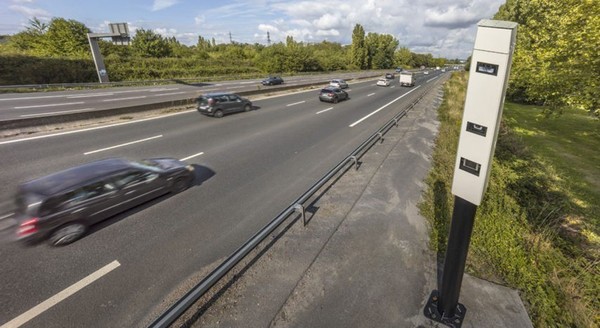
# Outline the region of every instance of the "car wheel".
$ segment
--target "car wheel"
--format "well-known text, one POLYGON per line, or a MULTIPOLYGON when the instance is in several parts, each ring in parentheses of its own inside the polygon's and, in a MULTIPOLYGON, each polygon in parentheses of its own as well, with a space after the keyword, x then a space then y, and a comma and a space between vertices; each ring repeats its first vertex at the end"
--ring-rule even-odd
POLYGON ((244 111, 248 112, 249 111, 253 108, 252 107, 250 104, 246 104, 244 107, 244 111))
POLYGON ((181 178, 181 177, 177 179, 176 179, 172 186, 172 192, 175 193, 179 193, 184 191, 189 188, 190 184, 190 179, 181 178))
POLYGON ((69 244, 75 241, 83 236, 87 230, 85 225, 81 223, 77 222, 72 222, 61 227, 54 231, 50 236, 49 240, 52 246, 61 246, 69 244))
POLYGON ((222 118, 223 116, 223 111, 221 110, 216 110, 214 113, 214 117, 218 118, 222 118))

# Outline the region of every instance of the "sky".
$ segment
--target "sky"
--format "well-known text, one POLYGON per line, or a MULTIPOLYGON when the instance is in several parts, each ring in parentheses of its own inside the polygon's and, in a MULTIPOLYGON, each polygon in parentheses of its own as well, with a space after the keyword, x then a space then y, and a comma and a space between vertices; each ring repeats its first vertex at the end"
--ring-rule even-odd
POLYGON ((195 45, 199 36, 221 43, 233 42, 267 44, 268 32, 271 43, 285 42, 286 36, 291 36, 297 41, 316 43, 326 40, 343 44, 351 44, 353 27, 360 23, 367 33, 391 34, 404 46, 416 53, 429 53, 436 57, 465 59, 471 54, 478 20, 491 18, 505 0, 298 0, 129 0, 0 0, 0 35, 14 34, 24 30, 31 18, 36 17, 45 22, 54 17, 76 20, 84 24, 95 33, 109 32, 108 24, 126 22, 132 35, 140 28, 154 31, 166 37, 175 36, 182 44, 195 45))

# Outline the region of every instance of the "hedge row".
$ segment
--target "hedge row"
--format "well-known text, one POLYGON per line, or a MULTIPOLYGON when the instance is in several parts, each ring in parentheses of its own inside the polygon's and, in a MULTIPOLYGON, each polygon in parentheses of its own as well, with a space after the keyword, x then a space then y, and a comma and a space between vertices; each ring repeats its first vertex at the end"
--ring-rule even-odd
MULTIPOLYGON (((164 79, 195 78, 217 76, 241 76, 253 74, 261 74, 260 69, 254 67, 250 61, 242 61, 234 65, 213 60, 206 60, 195 58, 138 58, 134 57, 125 59, 113 58, 105 59, 105 63, 111 82, 164 79)), ((0 85, 50 84, 57 83, 78 83, 97 82, 97 76, 93 60, 87 59, 46 58, 18 55, 0 55, 0 85)))

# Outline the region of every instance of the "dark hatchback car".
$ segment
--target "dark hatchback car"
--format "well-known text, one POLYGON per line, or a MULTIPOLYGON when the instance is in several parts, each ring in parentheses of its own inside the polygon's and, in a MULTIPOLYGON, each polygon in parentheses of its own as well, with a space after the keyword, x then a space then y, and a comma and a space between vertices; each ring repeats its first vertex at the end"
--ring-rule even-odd
POLYGON ((321 89, 321 90, 319 94, 319 100, 322 101, 326 101, 334 103, 336 103, 341 100, 350 99, 349 94, 345 91, 339 88, 333 87, 328 87, 321 89))
POLYGON ((264 85, 274 85, 283 84, 284 82, 284 80, 280 77, 276 76, 272 76, 265 79, 261 82, 264 85))
POLYGON ((235 94, 227 93, 211 93, 199 97, 197 100, 198 105, 197 110, 203 114, 220 118, 226 114, 244 111, 249 111, 253 109, 252 103, 249 99, 241 97, 235 94))
POLYGON ((170 192, 180 192, 191 186, 195 179, 194 168, 176 159, 168 158, 156 158, 137 161, 131 161, 119 158, 111 158, 78 166, 27 182, 19 186, 16 198, 17 209, 15 213, 17 224, 16 239, 28 244, 34 243, 48 239, 53 246, 66 245, 82 237, 91 225, 150 200, 170 192))

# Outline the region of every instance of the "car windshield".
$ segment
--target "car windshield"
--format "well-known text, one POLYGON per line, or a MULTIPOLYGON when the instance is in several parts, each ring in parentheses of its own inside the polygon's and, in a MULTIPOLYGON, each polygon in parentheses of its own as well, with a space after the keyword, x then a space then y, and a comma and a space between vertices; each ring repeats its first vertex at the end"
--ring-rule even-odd
POLYGON ((203 106, 209 105, 208 104, 209 98, 205 97, 199 97, 198 99, 198 103, 203 106))

